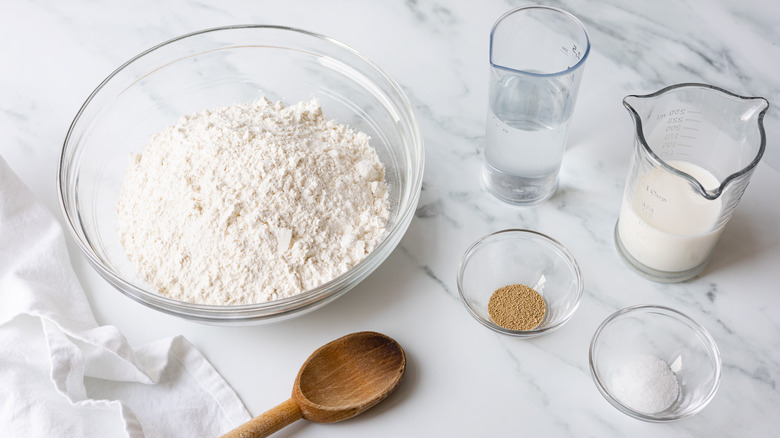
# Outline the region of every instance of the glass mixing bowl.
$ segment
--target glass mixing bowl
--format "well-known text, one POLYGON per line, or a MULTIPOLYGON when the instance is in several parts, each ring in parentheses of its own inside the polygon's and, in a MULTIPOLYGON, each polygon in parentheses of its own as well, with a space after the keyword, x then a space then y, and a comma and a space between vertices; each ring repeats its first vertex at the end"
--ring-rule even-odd
POLYGON ((234 26, 204 30, 173 39, 143 52, 120 67, 99 85, 79 110, 66 136, 58 168, 58 188, 61 206, 72 236, 95 269, 123 294, 154 309, 191 320, 221 324, 248 324, 284 319, 310 311, 334 300, 359 283, 384 261, 400 241, 412 218, 418 201, 422 182, 424 154, 421 130, 408 100, 397 83, 375 64, 354 50, 332 39, 302 30, 275 26, 234 26), (386 235, 380 245, 359 264, 331 281, 293 297, 258 304, 231 306, 198 305, 166 298, 158 294, 139 276, 119 243, 114 210, 131 154, 140 152, 152 135, 175 123, 184 115, 241 102, 250 104, 263 97, 289 105, 318 98, 326 117, 370 135, 372 145, 386 168, 386 180, 389 192, 390 214, 386 235))

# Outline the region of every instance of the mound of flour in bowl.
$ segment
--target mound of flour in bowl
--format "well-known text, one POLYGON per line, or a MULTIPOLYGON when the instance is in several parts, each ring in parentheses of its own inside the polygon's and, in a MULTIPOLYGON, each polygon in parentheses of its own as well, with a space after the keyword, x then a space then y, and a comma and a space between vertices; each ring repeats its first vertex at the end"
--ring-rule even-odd
POLYGON ((233 305, 264 302, 292 296, 336 278, 367 256, 381 242, 389 216, 385 170, 366 135, 325 118, 317 100, 289 106, 263 99, 253 104, 238 104, 182 117, 179 122, 152 137, 142 153, 132 156, 116 209, 120 242, 141 276, 149 282, 160 294, 181 301, 204 304, 233 305))

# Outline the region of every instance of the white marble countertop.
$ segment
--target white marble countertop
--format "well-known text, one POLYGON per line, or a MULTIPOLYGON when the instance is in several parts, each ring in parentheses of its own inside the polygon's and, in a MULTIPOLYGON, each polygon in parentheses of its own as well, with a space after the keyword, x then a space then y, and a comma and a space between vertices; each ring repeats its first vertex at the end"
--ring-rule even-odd
POLYGON ((92 2, 5 1, 0 17, 0 154, 48 208, 61 218, 55 187, 57 160, 67 128, 86 97, 116 67, 144 49, 175 36, 208 27, 249 23, 289 25, 328 35, 358 49, 390 73, 408 94, 423 128, 426 151, 425 177, 418 212, 400 246, 374 274, 336 302, 302 317, 280 323, 248 327, 212 327, 189 322, 151 310, 121 295, 92 270, 69 237, 70 256, 100 323, 116 325, 135 346, 180 333, 199 347, 233 386, 254 416, 288 398, 298 367, 314 348, 351 331, 376 330, 396 338, 408 353, 408 371, 403 384, 386 401, 360 417, 335 425, 295 424, 277 436, 633 436, 776 436, 780 425, 780 224, 780 75, 780 4, 773 0, 548 1, 577 15, 589 30, 593 46, 572 124, 558 192, 550 201, 536 207, 519 208, 500 203, 487 194, 479 181, 487 100, 487 56, 489 27, 501 13, 526 2, 482 1, 245 1, 92 2), (684 284, 662 285, 645 280, 628 269, 615 252, 612 236, 633 141, 632 123, 620 101, 625 94, 650 92, 679 82, 706 82, 740 94, 763 96, 771 102, 766 121, 768 142, 766 154, 702 276, 684 284), (597 326, 613 311, 634 304, 661 304, 680 310, 702 324, 714 336, 724 360, 720 390, 700 414, 672 424, 648 424, 619 413, 598 393, 588 370, 588 344, 597 326), (458 296, 454 278, 461 254, 471 242, 489 232, 516 227, 541 231, 563 242, 580 262, 586 287, 579 310, 561 330, 530 341, 503 337, 483 327, 467 313, 458 296))

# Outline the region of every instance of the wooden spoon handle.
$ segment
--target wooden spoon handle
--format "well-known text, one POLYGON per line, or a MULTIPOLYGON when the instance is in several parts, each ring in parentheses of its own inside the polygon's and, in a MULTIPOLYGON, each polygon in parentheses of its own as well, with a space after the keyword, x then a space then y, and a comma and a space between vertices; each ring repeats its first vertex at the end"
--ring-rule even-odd
POLYGON ((303 414, 298 404, 291 398, 233 430, 222 436, 222 438, 262 438, 267 437, 298 420, 303 418, 303 414))

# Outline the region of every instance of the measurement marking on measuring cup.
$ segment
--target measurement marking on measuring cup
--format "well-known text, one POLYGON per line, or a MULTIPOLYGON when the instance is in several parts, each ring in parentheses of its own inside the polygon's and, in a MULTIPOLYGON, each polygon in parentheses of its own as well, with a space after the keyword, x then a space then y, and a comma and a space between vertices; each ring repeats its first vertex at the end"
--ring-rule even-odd
POLYGON ((700 123, 703 121, 701 120, 694 119, 688 118, 687 118, 684 120, 692 122, 700 123))
POLYGON ((695 140, 696 138, 696 137, 688 135, 680 134, 679 137, 682 138, 692 139, 695 140))

